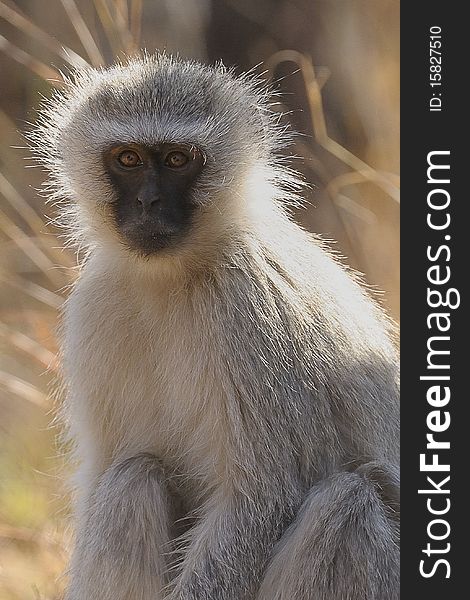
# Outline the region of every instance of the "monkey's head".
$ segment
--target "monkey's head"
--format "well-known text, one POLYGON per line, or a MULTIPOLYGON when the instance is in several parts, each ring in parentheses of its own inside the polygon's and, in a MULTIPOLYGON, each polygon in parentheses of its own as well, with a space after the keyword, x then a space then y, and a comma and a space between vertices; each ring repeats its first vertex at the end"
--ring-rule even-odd
MULTIPOLYGON (((250 222, 250 213, 275 200, 280 174, 278 150, 286 141, 285 133, 268 107, 268 91, 258 81, 246 77, 238 78, 221 66, 211 67, 158 55, 136 59, 102 70, 88 70, 75 76, 64 92, 58 93, 45 105, 39 127, 33 137, 36 154, 50 172, 49 193, 63 201, 59 209, 69 230, 90 244, 112 244, 140 258, 192 252, 196 248, 214 246, 221 237, 250 222)), ((283 184, 293 183, 289 174, 283 171, 283 184)))

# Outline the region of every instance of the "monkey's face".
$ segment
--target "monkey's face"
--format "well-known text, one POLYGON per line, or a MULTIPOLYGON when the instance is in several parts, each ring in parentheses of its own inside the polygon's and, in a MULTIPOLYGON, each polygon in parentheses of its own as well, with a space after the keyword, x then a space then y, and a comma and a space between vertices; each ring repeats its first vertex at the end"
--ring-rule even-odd
POLYGON ((197 180, 203 169, 206 160, 204 154, 197 147, 187 144, 163 143, 151 146, 139 144, 114 145, 103 152, 103 161, 109 177, 115 190, 115 200, 110 207, 117 230, 123 241, 129 248, 145 255, 149 255, 162 249, 176 245, 188 232, 191 227, 193 214, 198 207, 193 199, 192 192, 197 180))
MULTIPOLYGON (((85 245, 106 247, 121 256, 121 249, 135 257, 176 258, 180 262, 185 258, 194 263, 198 257, 211 257, 239 227, 249 227, 251 212, 271 201, 271 190, 263 191, 273 180, 281 181, 281 176, 273 167, 274 156, 286 134, 268 110, 267 95, 255 80, 235 77, 221 66, 209 67, 158 55, 131 60, 104 70, 85 70, 65 92, 57 95, 43 113, 42 122, 33 137, 38 158, 52 173, 48 189, 60 202, 59 219, 70 233, 71 239, 85 245)), ((282 181, 287 180, 283 170, 282 181)))

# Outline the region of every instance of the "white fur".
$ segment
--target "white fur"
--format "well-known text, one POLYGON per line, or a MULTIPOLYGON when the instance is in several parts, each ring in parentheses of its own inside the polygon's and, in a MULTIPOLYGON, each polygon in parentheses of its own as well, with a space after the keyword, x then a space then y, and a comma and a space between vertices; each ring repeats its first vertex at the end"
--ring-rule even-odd
POLYGON ((387 489, 396 489, 398 368, 388 321, 355 280, 319 242, 294 224, 286 212, 301 184, 276 154, 287 138, 267 109, 266 92, 248 78, 237 79, 220 67, 210 68, 158 56, 79 75, 66 94, 52 100, 33 139, 38 155, 52 173, 48 190, 58 203, 71 238, 88 248, 87 259, 64 312, 64 373, 68 391, 65 413, 78 464, 77 542, 71 569, 70 600, 254 600, 261 588, 261 600, 347 600, 395 599, 397 595, 396 526, 387 489), (149 144, 165 140, 195 143, 208 159, 192 195, 198 209, 189 233, 179 245, 144 258, 127 245, 112 216, 115 193, 103 166, 102 153, 112 143, 129 141, 149 144), (340 556, 344 569, 324 578, 322 560, 316 561, 311 578, 306 554, 309 542, 331 561, 340 556))

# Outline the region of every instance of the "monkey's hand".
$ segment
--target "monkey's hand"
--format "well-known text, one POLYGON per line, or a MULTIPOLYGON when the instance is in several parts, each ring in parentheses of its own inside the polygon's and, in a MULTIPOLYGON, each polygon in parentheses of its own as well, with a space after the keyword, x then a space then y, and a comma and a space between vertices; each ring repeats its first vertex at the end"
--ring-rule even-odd
POLYGON ((210 501, 200 522, 189 532, 190 544, 174 587, 165 600, 251 600, 255 596, 272 549, 293 516, 297 499, 291 498, 289 503, 288 493, 280 497, 279 488, 275 491, 254 492, 246 494, 232 490, 219 491, 210 501))

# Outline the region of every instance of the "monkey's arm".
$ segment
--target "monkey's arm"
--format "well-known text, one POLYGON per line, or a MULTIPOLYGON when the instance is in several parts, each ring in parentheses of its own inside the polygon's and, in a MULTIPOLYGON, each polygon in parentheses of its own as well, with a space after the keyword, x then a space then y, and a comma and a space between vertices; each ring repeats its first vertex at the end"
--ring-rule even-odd
POLYGON ((169 551, 171 513, 169 496, 159 463, 153 456, 142 454, 114 464, 99 476, 87 499, 77 526, 76 543, 70 573, 70 583, 65 600, 159 600, 167 581, 167 568, 165 556, 169 551))
POLYGON ((256 600, 295 600, 299 599, 330 600, 399 600, 399 550, 398 546, 399 528, 399 481, 398 470, 392 466, 377 462, 362 464, 355 472, 337 472, 315 484, 306 497, 295 519, 276 546, 256 600))
POLYGON ((220 491, 217 497, 212 500, 199 524, 190 533, 190 546, 182 565, 182 570, 167 600, 250 600, 254 597, 262 579, 266 564, 272 549, 286 527, 293 517, 297 500, 291 492, 284 489, 286 493, 284 497, 278 488, 275 493, 272 489, 245 494, 231 490, 220 491))

